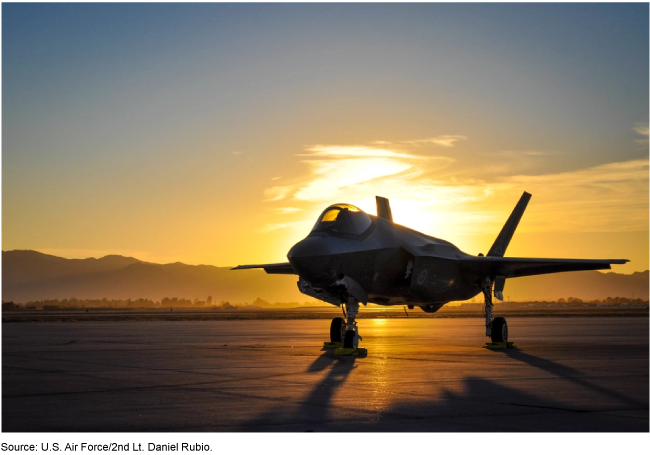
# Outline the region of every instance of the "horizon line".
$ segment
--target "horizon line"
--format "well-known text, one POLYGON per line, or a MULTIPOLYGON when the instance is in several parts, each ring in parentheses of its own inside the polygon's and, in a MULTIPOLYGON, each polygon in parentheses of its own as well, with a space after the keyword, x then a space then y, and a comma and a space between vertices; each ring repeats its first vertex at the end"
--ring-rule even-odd
MULTIPOLYGON (((195 267, 204 266, 219 268, 227 268, 238 267, 232 265, 222 266, 211 264, 192 264, 179 261, 162 263, 146 261, 137 258, 133 256, 127 256, 120 254, 109 254, 99 257, 93 257, 93 256, 81 258, 82 257, 70 257, 58 256, 31 249, 16 249, 12 250, 2 250, 2 253, 21 252, 32 252, 61 259, 70 260, 84 260, 93 259, 98 260, 113 256, 134 259, 139 262, 144 264, 165 265, 181 264, 183 265, 195 267)), ((614 273, 622 275, 631 275, 635 273, 639 273, 650 272, 650 267, 643 270, 636 270, 630 273, 616 272, 611 269, 608 271, 593 270, 595 271, 604 274, 614 273)), ((592 260, 596 258, 588 258, 592 260)))

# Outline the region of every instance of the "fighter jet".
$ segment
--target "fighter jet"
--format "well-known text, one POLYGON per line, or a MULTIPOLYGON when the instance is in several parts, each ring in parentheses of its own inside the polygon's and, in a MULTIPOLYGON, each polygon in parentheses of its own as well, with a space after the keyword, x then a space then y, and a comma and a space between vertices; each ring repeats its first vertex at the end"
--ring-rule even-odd
POLYGON ((405 305, 411 310, 416 306, 429 313, 434 313, 448 302, 471 299, 482 292, 485 304, 485 335, 494 343, 508 344, 508 327, 504 317, 493 317, 493 296, 502 301, 506 279, 559 272, 610 269, 612 264, 625 264, 627 259, 563 259, 503 257, 531 197, 530 193, 524 192, 487 254, 474 256, 465 253, 449 242, 417 232, 394 222, 388 199, 376 195, 377 216, 370 215, 350 204, 333 204, 323 211, 309 235, 291 248, 287 255, 289 262, 257 265, 240 265, 232 270, 263 268, 268 274, 291 274, 299 276, 298 289, 306 295, 343 308, 344 318, 333 318, 330 328, 330 340, 332 344, 341 343, 344 348, 356 349, 361 338, 356 321, 360 304, 405 305))

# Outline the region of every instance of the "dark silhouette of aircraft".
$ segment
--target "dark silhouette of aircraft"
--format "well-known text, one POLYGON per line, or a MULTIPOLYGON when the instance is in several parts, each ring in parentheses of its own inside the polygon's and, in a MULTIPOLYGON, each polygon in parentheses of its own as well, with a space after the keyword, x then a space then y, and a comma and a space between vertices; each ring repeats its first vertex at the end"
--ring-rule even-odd
POLYGON ((360 337, 355 319, 359 310, 359 304, 408 305, 409 310, 417 306, 426 312, 433 313, 450 301, 467 300, 483 292, 485 304, 485 335, 495 343, 508 343, 508 330, 505 318, 492 316, 493 308, 492 295, 502 301, 505 279, 558 272, 610 269, 612 264, 625 264, 627 259, 560 259, 503 257, 531 196, 525 191, 485 257, 468 255, 449 242, 426 235, 394 223, 388 199, 376 196, 377 216, 372 216, 349 204, 334 204, 325 209, 309 235, 289 249, 287 263, 237 266, 232 270, 262 268, 269 274, 294 274, 299 276, 298 287, 302 293, 340 307, 345 304, 344 318, 333 318, 330 330, 330 340, 334 343, 343 343, 344 348, 357 348, 360 337))

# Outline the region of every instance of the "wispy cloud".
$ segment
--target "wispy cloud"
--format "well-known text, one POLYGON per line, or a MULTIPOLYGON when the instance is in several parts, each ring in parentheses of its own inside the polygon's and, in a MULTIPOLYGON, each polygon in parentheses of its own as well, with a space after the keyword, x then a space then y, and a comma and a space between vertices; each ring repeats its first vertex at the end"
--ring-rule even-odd
POLYGON ((551 157, 557 154, 556 152, 533 150, 501 150, 501 151, 481 153, 481 155, 489 158, 488 162, 481 165, 482 169, 481 173, 485 176, 507 176, 530 171, 537 169, 551 157))
POLYGON ((527 156, 532 157, 553 155, 557 153, 553 152, 534 150, 524 150, 520 151, 514 150, 504 150, 502 151, 486 153, 488 155, 498 156, 503 157, 510 158, 520 156, 527 156))
POLYGON ((407 144, 419 146, 420 145, 433 144, 446 147, 451 147, 455 146, 455 143, 462 140, 467 140, 467 136, 457 135, 442 135, 436 137, 418 140, 406 141, 402 141, 402 143, 407 144))
POLYGON ((327 200, 333 197, 337 197, 343 193, 350 191, 354 187, 378 179, 405 173, 413 168, 412 164, 405 161, 383 158, 366 158, 362 159, 342 159, 329 161, 321 160, 306 161, 312 168, 313 178, 300 187, 293 196, 298 200, 309 201, 327 200))
POLYGON ((637 134, 641 135, 642 136, 646 136, 642 139, 636 139, 635 142, 642 144, 648 144, 649 128, 647 123, 637 123, 634 128, 637 134))
POLYGON ((302 210, 302 209, 295 207, 280 207, 282 208, 277 208, 276 211, 281 214, 289 214, 298 212, 302 210))
POLYGON ((422 157, 389 149, 356 145, 315 145, 307 148, 308 154, 299 154, 296 156, 305 156, 312 157, 316 156, 329 157, 362 157, 385 158, 423 159, 427 157, 422 157))
POLYGON ((243 153, 240 151, 234 151, 230 153, 232 153, 232 155, 240 155, 243 153))
POLYGON ((384 146, 398 145, 400 144, 413 146, 436 145, 446 147, 451 147, 455 146, 455 142, 462 141, 469 139, 465 136, 461 135, 440 135, 438 136, 429 138, 412 140, 396 141, 392 142, 388 141, 381 141, 381 140, 372 142, 373 145, 384 146))
POLYGON ((535 194, 535 211, 531 213, 532 222, 528 224, 531 231, 568 231, 573 232, 596 231, 618 232, 648 230, 648 176, 649 162, 647 158, 606 164, 576 171, 537 176, 521 175, 508 178, 507 182, 535 194))
POLYGON ((384 186, 388 182, 396 180, 401 181, 412 179, 422 173, 424 169, 439 169, 447 167, 453 162, 452 158, 423 156, 386 148, 363 146, 341 146, 320 145, 307 148, 310 153, 299 155, 308 158, 302 161, 309 166, 311 171, 308 179, 298 184, 293 195, 295 199, 305 201, 317 201, 335 199, 344 195, 348 197, 363 191, 370 185, 376 188, 384 186))
POLYGON ((292 188, 290 187, 275 186, 264 190, 265 201, 279 201, 285 199, 290 193, 292 188))
MULTIPOLYGON (((319 203, 348 202, 357 204, 369 212, 374 213, 374 196, 378 194, 388 195, 400 202, 397 212, 402 214, 404 220, 415 221, 415 227, 422 227, 415 218, 419 216, 415 209, 406 214, 402 209, 413 209, 431 205, 450 206, 467 201, 486 197, 485 189, 457 181, 446 182, 424 178, 423 174, 440 172, 448 168, 455 162, 455 158, 417 154, 390 146, 342 145, 318 145, 308 147, 305 153, 299 154, 301 160, 309 169, 303 178, 295 180, 292 185, 269 187, 264 194, 267 201, 271 202, 275 201, 290 200, 294 204, 303 204, 308 210, 300 214, 301 217, 313 216, 312 209, 314 202, 319 203)), ((265 228, 268 230, 289 226, 284 223, 278 223, 265 228)), ((279 209, 281 214, 290 215, 289 211, 279 209)))
POLYGON ((607 164, 571 172, 538 174, 540 162, 560 153, 534 150, 506 151, 484 154, 484 162, 461 167, 456 158, 417 154, 404 145, 397 147, 373 142, 374 146, 358 145, 345 146, 333 145, 310 146, 298 157, 308 170, 291 181, 291 185, 270 187, 264 193, 267 202, 290 201, 291 207, 276 208, 277 213, 290 218, 288 222, 272 224, 265 227, 266 231, 284 228, 307 229, 313 224, 316 214, 325 208, 325 203, 346 202, 354 204, 370 213, 375 212, 374 195, 389 197, 396 222, 433 235, 452 239, 459 235, 474 235, 498 232, 522 191, 529 191, 534 195, 535 209, 528 212, 520 230, 529 231, 582 232, 648 230, 648 159, 607 164), (502 162, 502 168, 489 171, 492 161, 502 162))
POLYGON ((313 220, 299 220, 301 221, 296 221, 281 223, 271 223, 267 224, 259 229, 258 228, 258 232, 264 233, 273 231, 281 229, 293 228, 302 227, 307 227, 313 225, 313 220))

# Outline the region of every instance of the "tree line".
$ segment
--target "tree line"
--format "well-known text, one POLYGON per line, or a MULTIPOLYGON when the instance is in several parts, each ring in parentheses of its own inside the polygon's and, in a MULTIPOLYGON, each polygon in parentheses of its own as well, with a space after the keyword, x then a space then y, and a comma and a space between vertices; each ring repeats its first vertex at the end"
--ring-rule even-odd
POLYGON ((208 296, 204 301, 198 298, 191 299, 174 297, 165 297, 160 300, 155 300, 142 298, 136 299, 78 299, 74 297, 67 299, 48 299, 17 303, 10 301, 2 303, 2 310, 7 311, 23 309, 33 310, 97 309, 116 309, 120 308, 137 309, 154 309, 195 308, 229 310, 254 307, 265 308, 289 308, 320 303, 318 302, 281 302, 271 303, 258 297, 252 303, 232 304, 228 301, 214 302, 212 296, 208 296))

